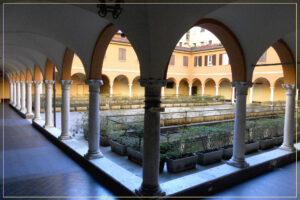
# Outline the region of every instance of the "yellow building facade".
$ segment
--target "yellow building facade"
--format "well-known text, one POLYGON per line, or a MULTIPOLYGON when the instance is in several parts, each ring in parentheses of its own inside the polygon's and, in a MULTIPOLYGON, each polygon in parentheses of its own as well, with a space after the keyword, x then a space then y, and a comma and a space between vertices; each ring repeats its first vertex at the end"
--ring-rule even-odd
MULTIPOLYGON (((225 50, 221 44, 210 44, 198 47, 184 47, 176 46, 170 59, 167 75, 168 85, 162 89, 162 96, 201 95, 222 96, 227 100, 233 100, 234 91, 230 83, 232 80, 231 67, 225 50)), ((113 37, 113 39, 107 49, 104 61, 103 74, 102 78, 103 82, 100 93, 103 95, 117 97, 144 97, 144 88, 140 86, 139 82, 140 70, 139 62, 134 50, 127 39, 118 34, 113 37)), ((283 84, 283 73, 281 65, 272 65, 270 66, 259 66, 255 67, 252 80, 253 86, 248 92, 247 102, 285 101, 285 92, 281 85, 283 84)), ((72 68, 72 78, 73 82, 70 88, 70 92, 71 98, 87 97, 89 88, 85 83, 86 77, 82 62, 79 57, 75 54, 73 59, 72 68)), ((280 60, 275 50, 271 46, 262 56, 257 65, 280 63, 280 60)), ((1 92, 1 99, 9 99, 9 84, 6 78, 3 83, 3 76, 0 85, 4 92, 1 92)), ((56 81, 56 93, 57 97, 61 97, 61 86, 59 82, 60 77, 57 72, 56 81)), ((45 89, 43 84, 43 93, 45 93, 45 89)), ((32 95, 35 91, 32 87, 32 95)))
MULTIPOLYGON (((214 96, 219 95, 225 97, 226 100, 232 100, 233 91, 230 82, 232 81, 231 68, 226 52, 222 45, 217 44, 189 48, 177 46, 171 56, 167 74, 168 84, 162 91, 162 96, 189 95, 209 95, 214 96)), ((103 85, 100 93, 109 96, 123 96, 144 97, 144 88, 139 85, 139 77, 140 73, 139 62, 134 50, 127 39, 122 37, 118 34, 112 40, 106 52, 103 70, 103 85)), ((281 85, 283 81, 282 65, 273 65, 271 66, 259 66, 255 67, 252 81, 253 85, 248 94, 248 102, 257 102, 285 100, 284 90, 281 85), (250 94, 252 92, 252 101, 250 94)), ((88 86, 84 83, 85 79, 85 75, 83 66, 79 58, 75 54, 72 67, 72 77, 73 83, 71 87, 71 97, 88 95, 88 86)), ((280 59, 274 49, 270 47, 259 60, 258 65, 280 63, 280 59)))

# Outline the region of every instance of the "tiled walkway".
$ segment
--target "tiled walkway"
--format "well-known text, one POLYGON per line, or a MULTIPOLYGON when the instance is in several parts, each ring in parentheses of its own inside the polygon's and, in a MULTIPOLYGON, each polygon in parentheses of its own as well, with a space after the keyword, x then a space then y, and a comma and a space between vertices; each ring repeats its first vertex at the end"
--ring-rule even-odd
MULTIPOLYGON (((4 131, 5 135, 4 146, 4 192, 5 196, 115 196, 120 194, 115 194, 104 185, 106 183, 100 183, 96 180, 76 163, 39 133, 36 129, 34 129, 29 121, 23 119, 6 104, 4 105, 4 131)), ((2 134, 2 128, 3 124, 1 123, 1 162, 3 159, 2 134)), ((2 161, 1 163, 1 197, 2 195, 2 161)), ((1 121, 2 121, 3 104, 0 105, 1 121)), ((108 199, 116 199, 114 198, 105 198, 108 199)), ((55 199, 61 199, 60 197, 55 199)))

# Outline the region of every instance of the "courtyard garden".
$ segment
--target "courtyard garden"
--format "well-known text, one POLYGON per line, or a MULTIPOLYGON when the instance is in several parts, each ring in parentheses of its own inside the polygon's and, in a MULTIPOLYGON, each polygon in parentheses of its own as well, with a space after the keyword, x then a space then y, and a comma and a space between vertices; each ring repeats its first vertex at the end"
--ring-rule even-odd
MULTIPOLYGON (((188 125, 178 128, 176 128, 171 131, 162 132, 160 136, 160 172, 162 173, 166 163, 168 172, 176 173, 195 168, 197 165, 206 166, 230 159, 232 155, 233 146, 233 122, 221 122, 209 125, 188 125)), ((134 122, 125 122, 112 120, 107 117, 101 117, 100 124, 101 129, 100 134, 101 137, 99 145, 106 147, 110 146, 112 152, 121 156, 127 156, 129 160, 141 166, 143 162, 142 150, 143 148, 143 117, 136 117, 134 122)), ((270 117, 266 117, 255 119, 250 119, 246 121, 245 143, 246 144, 245 153, 248 154, 262 150, 266 150, 281 145, 283 140, 283 133, 284 115, 277 115, 270 117)), ((86 139, 88 138, 87 113, 85 113, 81 119, 83 132, 86 139)), ((298 127, 300 124, 300 119, 298 119, 298 127)), ((300 137, 298 131, 298 140, 300 137)))

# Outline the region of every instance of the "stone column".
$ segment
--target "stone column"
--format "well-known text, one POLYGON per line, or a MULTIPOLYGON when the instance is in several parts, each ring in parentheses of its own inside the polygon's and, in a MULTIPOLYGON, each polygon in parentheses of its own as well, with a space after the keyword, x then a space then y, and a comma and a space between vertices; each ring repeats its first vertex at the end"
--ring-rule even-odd
POLYGON ((294 84, 283 84, 282 87, 286 89, 286 103, 285 112, 284 131, 284 136, 283 143, 280 147, 280 149, 281 149, 293 152, 295 151, 294 143, 295 129, 295 121, 294 117, 295 111, 295 96, 296 88, 294 84))
POLYGON ((52 114, 52 92, 54 81, 52 80, 46 80, 44 81, 46 90, 45 109, 45 123, 44 128, 52 128, 54 127, 53 123, 52 114))
POLYGON ((165 87, 162 87, 161 91, 163 91, 161 93, 163 99, 165 95, 165 87))
POLYGON ((143 157, 143 181, 141 187, 135 192, 141 196, 161 196, 165 194, 165 193, 161 191, 159 184, 159 173, 160 151, 160 112, 164 110, 160 107, 161 101, 160 102, 161 87, 167 84, 167 80, 144 79, 140 79, 141 86, 145 87, 145 102, 144 125, 144 134, 143 157))
POLYGON ((21 105, 20 101, 21 97, 21 92, 20 81, 15 82, 17 83, 17 93, 16 97, 17 95, 16 107, 19 111, 21 109, 21 105))
POLYGON ((253 87, 251 87, 250 90, 249 99, 249 103, 252 103, 253 101, 253 87))
POLYGON ((192 86, 189 86, 189 96, 193 95, 192 94, 192 86))
POLYGON ((33 117, 32 108, 32 90, 31 92, 32 81, 26 81, 27 89, 26 96, 27 94, 27 104, 26 102, 27 108, 26 117, 27 119, 31 119, 33 117))
POLYGON ((35 103, 34 112, 35 110, 34 115, 34 120, 39 120, 41 119, 40 112, 40 89, 42 82, 43 81, 34 81, 35 91, 35 103))
POLYGON ((95 159, 103 157, 102 153, 101 153, 99 148, 100 136, 100 123, 99 108, 99 104, 100 86, 104 84, 102 80, 86 80, 86 84, 90 85, 89 86, 89 105, 88 126, 88 142, 89 148, 87 154, 84 155, 85 158, 91 160, 91 159, 95 159))
POLYGON ((13 106, 16 107, 17 103, 17 85, 16 81, 14 82, 13 83, 13 106))
POLYGON ((61 80, 62 94, 61 114, 61 134, 59 138, 60 140, 64 140, 71 139, 72 137, 69 132, 69 127, 70 109, 70 85, 71 85, 73 81, 71 80, 61 80))
POLYGON ((179 85, 176 85, 176 97, 178 97, 179 93, 179 85))
POLYGON ((236 88, 232 87, 232 101, 231 99, 233 105, 235 102, 235 89, 236 88))
POLYGON ((129 97, 132 97, 132 84, 128 84, 129 88, 129 97))
POLYGON ((110 87, 110 97, 113 97, 113 84, 111 84, 110 87))
POLYGON ((13 87, 14 84, 11 80, 10 82, 10 104, 13 105, 14 97, 13 92, 14 94, 14 85, 13 87))
POLYGON ((216 88, 216 96, 220 95, 219 94, 219 87, 221 86, 215 86, 216 88))
POLYGON ((273 104, 274 98, 274 92, 275 88, 274 87, 270 87, 270 100, 273 104))
POLYGON ((21 112, 25 113, 26 112, 25 99, 26 92, 25 91, 25 81, 21 81, 21 112))
POLYGON ((204 85, 200 86, 202 87, 202 96, 204 96, 205 88, 205 86, 204 85))
POLYGON ((233 155, 231 159, 226 163, 235 167, 242 168, 248 167, 249 165, 245 160, 245 137, 246 115, 246 100, 248 89, 248 88, 252 86, 252 82, 239 82, 235 81, 231 83, 236 89, 236 103, 235 112, 234 129, 233 150, 233 155))

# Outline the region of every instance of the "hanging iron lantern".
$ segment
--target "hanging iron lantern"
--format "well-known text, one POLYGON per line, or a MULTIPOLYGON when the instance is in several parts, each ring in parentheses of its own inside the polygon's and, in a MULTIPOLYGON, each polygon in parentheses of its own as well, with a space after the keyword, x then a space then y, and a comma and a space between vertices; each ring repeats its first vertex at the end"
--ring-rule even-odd
POLYGON ((107 0, 99 0, 100 4, 97 5, 97 8, 99 8, 98 15, 102 17, 106 17, 106 16, 108 12, 112 13, 113 18, 116 19, 118 18, 122 11, 121 4, 122 2, 123 4, 124 0, 108 0, 108 2, 105 1, 107 0))

